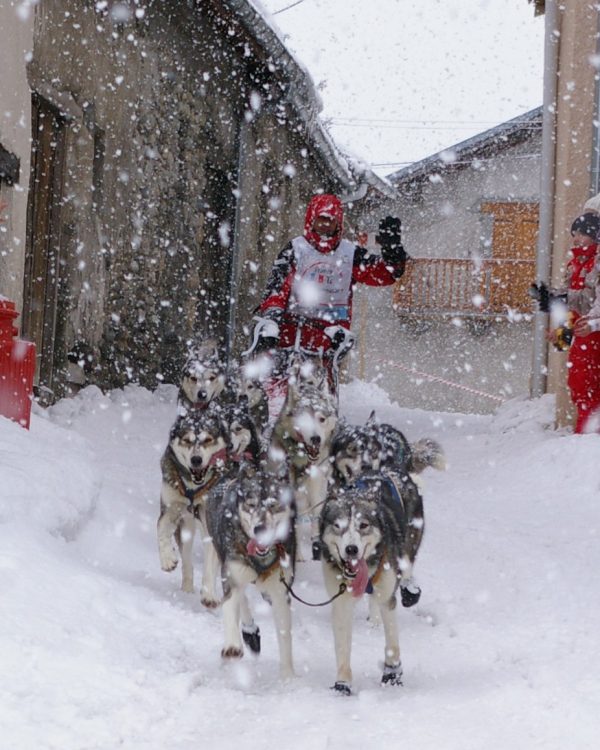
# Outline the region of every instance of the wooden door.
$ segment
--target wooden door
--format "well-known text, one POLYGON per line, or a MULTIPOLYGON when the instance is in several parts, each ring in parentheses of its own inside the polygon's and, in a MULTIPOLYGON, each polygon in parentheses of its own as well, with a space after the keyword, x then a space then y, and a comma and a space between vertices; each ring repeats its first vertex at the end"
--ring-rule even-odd
POLYGON ((481 205, 481 212, 493 215, 492 246, 492 257, 488 264, 485 282, 487 289, 485 295, 491 310, 507 309, 520 310, 532 308, 528 292, 530 285, 535 281, 536 265, 535 261, 538 229, 538 204, 511 202, 488 202, 481 205))
POLYGON ((37 352, 35 382, 38 387, 52 391, 55 336, 60 266, 60 211, 62 196, 65 149, 65 121, 58 111, 42 98, 34 94, 32 100, 32 143, 31 176, 28 211, 28 230, 24 282, 23 332, 26 337, 35 343, 37 352))

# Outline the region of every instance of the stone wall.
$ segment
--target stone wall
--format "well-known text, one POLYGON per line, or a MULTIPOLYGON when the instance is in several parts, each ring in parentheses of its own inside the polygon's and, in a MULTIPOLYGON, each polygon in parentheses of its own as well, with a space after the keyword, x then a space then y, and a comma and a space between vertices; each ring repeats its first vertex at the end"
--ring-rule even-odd
POLYGON ((175 383, 189 343, 212 334, 238 351, 246 344, 245 333, 276 251, 301 224, 304 207, 313 191, 337 189, 322 160, 282 94, 281 75, 249 42, 234 19, 221 16, 218 3, 205 2, 196 10, 176 1, 149 4, 145 12, 111 15, 107 5, 81 0, 42 0, 37 8, 34 55, 28 71, 32 88, 66 115, 66 164, 61 212, 61 273, 55 373, 59 382, 68 351, 76 344, 93 357, 88 379, 110 387, 135 380, 152 387, 160 378, 175 383), (239 303, 232 314, 231 281, 239 303))
POLYGON ((32 52, 33 42, 33 11, 18 0, 4 0, 0 5, 0 27, 2 40, 0 46, 0 146, 19 160, 18 181, 10 186, 5 180, 0 180, 0 201, 9 205, 2 213, 4 222, 0 224, 0 295, 14 301, 17 310, 22 311, 22 273, 25 245, 31 126, 31 104, 25 70, 25 61, 32 52))

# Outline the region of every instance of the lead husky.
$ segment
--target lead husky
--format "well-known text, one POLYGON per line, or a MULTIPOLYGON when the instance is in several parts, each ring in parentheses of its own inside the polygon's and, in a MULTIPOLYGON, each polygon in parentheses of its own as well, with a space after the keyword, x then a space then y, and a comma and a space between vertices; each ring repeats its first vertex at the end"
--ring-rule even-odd
POLYGON ((354 601, 363 594, 369 584, 378 603, 385 634, 384 667, 381 683, 389 685, 401 685, 402 672, 396 616, 396 592, 403 574, 402 561, 406 554, 406 523, 390 483, 381 474, 374 472, 363 476, 357 484, 346 487, 334 486, 323 507, 320 522, 320 541, 322 550, 324 582, 329 596, 336 597, 332 603, 332 621, 335 645, 337 672, 334 690, 346 695, 352 694, 351 648, 354 601))
POLYGON ((238 478, 229 484, 222 498, 213 495, 209 498, 206 509, 207 527, 222 567, 223 601, 223 616, 225 640, 221 654, 224 659, 237 659, 243 656, 242 637, 255 652, 260 650, 259 634, 248 609, 244 593, 247 585, 253 582, 262 594, 272 605, 279 648, 281 677, 288 678, 293 675, 290 604, 287 589, 294 579, 295 537, 294 525, 295 511, 292 491, 287 477, 263 472, 249 465, 243 465, 238 478), (254 636, 257 640, 251 642, 246 635, 254 636))
MULTIPOLYGON (((172 539, 176 540, 182 562, 182 591, 193 593, 193 542, 197 519, 202 520, 201 513, 207 494, 217 483, 225 471, 227 451, 227 437, 225 425, 219 414, 208 411, 192 411, 188 414, 178 416, 170 431, 168 444, 161 460, 162 482, 160 500, 160 513, 157 525, 158 547, 161 566, 164 571, 172 572, 178 564, 178 555, 172 539)), ((203 590, 214 590, 214 583, 210 583, 210 576, 215 577, 211 570, 207 576, 207 566, 204 567, 203 590)), ((210 556, 210 542, 205 540, 205 554, 210 556)))
POLYGON ((220 355, 216 341, 210 339, 190 351, 184 366, 178 397, 178 413, 184 415, 189 411, 207 408, 210 403, 214 403, 224 391, 226 384, 226 368, 220 355))
MULTIPOLYGON (((312 384, 290 384, 282 410, 274 426, 269 451, 269 465, 274 469, 284 460, 289 468, 298 510, 300 539, 303 547, 310 541, 313 546, 313 558, 318 557, 318 521, 319 509, 326 497, 328 484, 332 471, 330 456, 331 444, 337 422, 337 410, 335 400, 325 385, 320 387, 312 384)), ((300 549, 300 556, 304 558, 304 550, 300 549)))

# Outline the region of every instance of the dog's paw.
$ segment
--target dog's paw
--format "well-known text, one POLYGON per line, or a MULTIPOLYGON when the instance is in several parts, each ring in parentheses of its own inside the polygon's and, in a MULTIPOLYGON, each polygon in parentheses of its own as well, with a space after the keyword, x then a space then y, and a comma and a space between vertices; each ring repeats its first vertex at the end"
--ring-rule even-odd
POLYGON ((387 686, 402 686, 402 673, 403 675, 401 664, 395 665, 388 665, 386 664, 382 675, 381 684, 387 686))
POLYGON ((252 652, 259 654, 261 650, 261 636, 259 627, 255 625, 253 628, 242 628, 242 636, 244 642, 252 652))
POLYGON ((221 652, 221 657, 224 659, 241 659, 243 656, 243 649, 235 646, 228 646, 230 647, 223 648, 221 652))
POLYGON ((414 584, 410 584, 405 587, 401 586, 401 599, 403 607, 411 607, 418 603, 421 596, 421 589, 414 584))
POLYGON ((330 688, 335 692, 340 695, 347 696, 353 696, 351 685, 345 682, 340 681, 336 681, 334 685, 330 688))
POLYGON ((175 570, 179 562, 178 558, 174 552, 162 552, 160 555, 160 559, 161 569, 166 572, 171 572, 175 570))
POLYGON ((209 609, 217 609, 220 603, 217 599, 207 596, 203 595, 200 600, 203 606, 209 609))

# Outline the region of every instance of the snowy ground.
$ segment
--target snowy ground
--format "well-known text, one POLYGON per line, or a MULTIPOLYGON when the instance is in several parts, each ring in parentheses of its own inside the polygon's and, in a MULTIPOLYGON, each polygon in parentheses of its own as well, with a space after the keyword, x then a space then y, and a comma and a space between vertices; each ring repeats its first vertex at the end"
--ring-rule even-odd
MULTIPOLYGON (((403 688, 380 688, 383 634, 366 622, 366 603, 358 605, 353 654, 356 697, 344 698, 331 693, 335 669, 328 610, 293 605, 296 680, 284 685, 277 679, 277 650, 268 606, 252 597, 263 636, 263 652, 257 660, 248 655, 235 667, 221 665, 221 616, 203 609, 196 596, 180 593, 180 571, 167 575, 159 569, 155 535, 160 478, 159 460, 175 410, 175 389, 166 387, 154 394, 134 387, 104 396, 94 387, 33 417, 30 432, 0 417, 0 709, 1 747, 10 750, 198 750, 210 742, 214 748, 359 749, 379 746, 431 750, 597 749, 600 736, 600 642, 598 638, 600 547, 598 540, 600 488, 600 437, 570 435, 549 429, 551 401, 512 401, 493 417, 400 410, 375 386, 357 382, 343 387, 342 410, 351 421, 362 422, 374 406, 380 417, 403 429, 411 441, 426 434, 443 442, 450 463, 447 473, 426 472, 425 492, 427 529, 417 568, 424 595, 415 609, 398 611, 405 678, 403 688)), ((301 593, 314 602, 324 595, 319 563, 300 564, 296 583, 301 593)))

